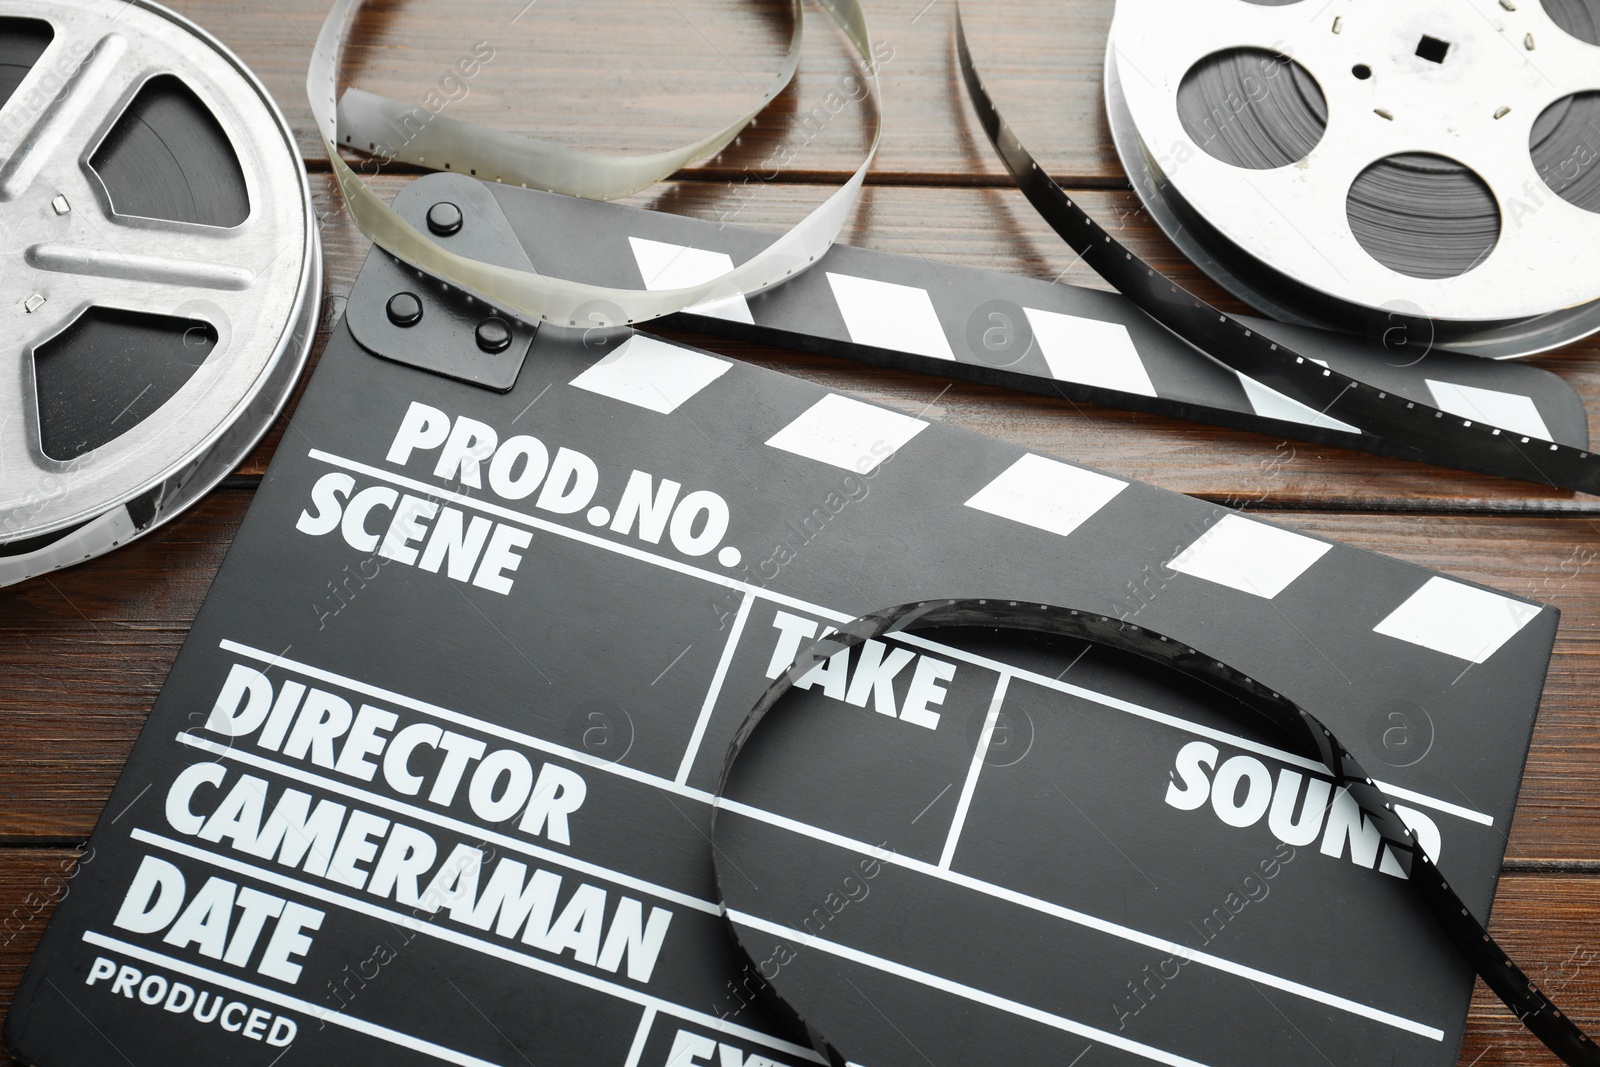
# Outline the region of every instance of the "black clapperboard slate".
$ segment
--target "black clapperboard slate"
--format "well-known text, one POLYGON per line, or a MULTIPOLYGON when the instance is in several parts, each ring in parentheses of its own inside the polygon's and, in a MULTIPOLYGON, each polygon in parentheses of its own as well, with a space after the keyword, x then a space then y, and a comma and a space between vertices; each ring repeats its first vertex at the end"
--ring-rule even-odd
MULTIPOLYGON (((462 379, 494 375, 470 341, 482 308, 374 252, 335 332, 16 998, 6 1038, 24 1063, 415 1063, 757 1067, 819 1060, 762 1002, 718 911, 708 839, 714 789, 730 736, 804 634, 886 605, 939 595, 1095 605, 1194 645, 1303 703, 1437 831, 1443 869, 1480 916, 1489 910, 1557 621, 1555 610, 737 362, 629 332, 540 329, 506 392, 406 364, 430 362, 462 379), (436 333, 420 348, 372 326, 400 285, 420 294, 436 333)), ((1200 789, 1238 757, 1315 776, 1195 692, 1102 655, 970 632, 890 641, 827 713, 866 718, 891 741, 882 750, 808 749, 748 786, 775 818, 814 820, 791 847, 816 876, 769 890, 771 922, 796 927, 860 858, 822 841, 864 841, 1146 935, 1182 940, 1277 856, 1269 897, 1239 912, 1206 950, 1271 976, 1259 999, 1237 976, 1195 964, 1119 1028, 1136 982, 1168 955, 1049 915, 906 915, 883 910, 905 868, 889 863, 837 937, 943 939, 952 981, 988 981, 1056 1016, 1139 1043, 1118 1062, 1285 1063, 1303 1032, 1338 1063, 1452 1064, 1472 980, 1353 828, 1330 857, 1314 842, 1284 862, 1267 820, 1234 827, 1250 786, 1186 810, 1164 802, 1170 788, 1200 789), (1060 974, 1013 982, 1004 955, 1019 937, 1050 948, 1060 974), (951 856, 956 801, 976 757, 986 764, 951 856), (979 755, 982 720, 1005 672, 1004 728, 979 755), (1084 811, 1081 825, 1044 788, 1052 780, 1084 811), (837 803, 808 804, 817 782, 838 782, 837 803), (811 776, 808 789, 785 790, 783 774, 811 776)), ((415 220, 446 196, 468 208, 460 247, 511 263, 540 239, 538 200, 454 178, 425 177, 398 196, 396 207, 415 220)), ((1019 1020, 1004 1049, 946 1048, 971 1064, 1050 1055, 1062 1031, 1019 1020)), ((918 1061, 907 1048, 849 1051, 865 1067, 918 1061)), ((939 992, 953 1021, 989 1009, 939 992)))

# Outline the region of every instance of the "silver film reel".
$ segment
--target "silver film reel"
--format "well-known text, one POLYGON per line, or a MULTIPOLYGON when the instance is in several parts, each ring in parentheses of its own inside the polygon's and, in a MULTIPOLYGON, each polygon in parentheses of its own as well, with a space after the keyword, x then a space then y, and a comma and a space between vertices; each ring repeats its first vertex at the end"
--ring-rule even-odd
POLYGON ((1590 0, 1419 0, 1402 4, 1373 0, 1118 0, 1106 65, 1107 110, 1118 151, 1139 194, 1167 234, 1216 280, 1265 313, 1290 322, 1369 332, 1403 318, 1432 320, 1438 343, 1497 359, 1545 350, 1600 330, 1600 39, 1594 31, 1600 8, 1590 0))
POLYGON ((0 1, 0 351, 10 363, 0 391, 0 586, 106 552, 173 516, 209 490, 247 454, 286 400, 311 345, 320 303, 321 261, 306 175, 288 126, 264 88, 225 47, 185 20, 154 4, 119 0, 0 1))

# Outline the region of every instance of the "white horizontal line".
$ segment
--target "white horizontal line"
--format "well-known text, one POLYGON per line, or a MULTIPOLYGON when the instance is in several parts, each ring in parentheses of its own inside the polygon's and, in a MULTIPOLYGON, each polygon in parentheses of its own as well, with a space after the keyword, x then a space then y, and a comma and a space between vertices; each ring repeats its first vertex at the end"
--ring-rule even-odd
POLYGON ((548 849, 514 837, 339 782, 289 764, 269 759, 183 731, 175 738, 182 744, 376 807, 475 839, 491 841, 507 849, 712 915, 722 914, 719 905, 661 885, 548 849))
POLYGON ((588 753, 571 749, 536 736, 507 728, 389 690, 224 638, 219 644, 222 649, 269 665, 283 667, 296 673, 397 705, 437 719, 484 733, 600 771, 625 778, 706 803, 712 800, 711 793, 676 784, 672 780, 598 758, 588 753))
MULTIPOLYGON (((914 968, 807 934, 801 941, 802 946, 817 948, 829 954, 1060 1030, 1104 1043, 1110 1046, 1171 1067, 1207 1067, 1202 1063, 1006 998, 914 968)), ((727 914, 732 922, 778 937, 794 937, 798 931, 731 909, 727 914)))
POLYGON ((863 842, 725 798, 718 803, 724 809, 785 830, 966 888, 1079 926, 1177 956, 1255 982, 1438 1041, 1445 1037, 1440 1029, 1202 951, 957 872, 867 845, 863 842))
POLYGON ((661 1013, 699 1025, 714 1027, 747 1040, 760 1042, 818 1063, 825 1062, 811 1050, 746 1027, 730 1024, 717 1017, 689 1009, 664 999, 546 961, 412 916, 202 849, 137 828, 130 833, 132 839, 332 905, 389 923, 644 1007, 654 1007, 661 1013))
MULTIPOLYGON (((1381 790, 1395 798, 1409 800, 1421 807, 1429 807, 1480 825, 1492 827, 1495 821, 1493 817, 1475 810, 1392 784, 1378 779, 1372 780, 1381 790)), ((1327 768, 1319 764, 1314 769, 1318 769, 1326 776, 1327 768)))
MULTIPOLYGON (((855 617, 736 579, 563 526, 515 510, 467 496, 320 450, 310 449, 309 458, 360 473, 494 515, 500 518, 742 592, 836 622, 848 621, 855 617)), ((1032 673, 909 634, 893 634, 897 640, 1003 672, 1122 711, 1148 718, 1187 732, 1208 737, 1297 766, 1327 774, 1327 768, 1319 762, 1222 732, 1217 731, 1128 702, 1032 673)), ((1378 781, 1379 788, 1403 799, 1486 826, 1495 825, 1492 817, 1462 806, 1378 781)))
POLYGON ((495 1063, 458 1052, 432 1042, 354 1017, 342 1011, 333 1010, 247 982, 90 930, 85 930, 80 937, 88 944, 173 970, 188 977, 215 984, 292 1011, 403 1047, 422 1052, 464 1067, 501 1067, 495 1063))

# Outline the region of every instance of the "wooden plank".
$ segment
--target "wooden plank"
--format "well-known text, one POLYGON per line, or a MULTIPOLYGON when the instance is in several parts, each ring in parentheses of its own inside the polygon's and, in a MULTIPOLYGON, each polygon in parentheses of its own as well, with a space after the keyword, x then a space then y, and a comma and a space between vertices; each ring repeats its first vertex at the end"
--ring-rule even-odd
MULTIPOLYGON (((463 120, 601 153, 646 154, 685 145, 731 122, 756 102, 781 63, 789 28, 787 0, 688 0, 643 4, 630 0, 540 0, 537 6, 502 0, 375 2, 365 4, 340 67, 346 83, 463 120), (461 80, 457 65, 486 40, 494 54, 473 77, 461 80)), ((1099 79, 1112 0, 1080 0, 1064 8, 1037 0, 986 0, 969 4, 969 27, 992 86, 1053 173, 1102 181, 1121 178, 1101 108, 1099 79)), ((954 73, 952 0, 877 0, 867 5, 873 40, 880 47, 884 135, 874 180, 1001 181, 1005 172, 977 128, 954 73)), ((807 4, 802 65, 793 83, 736 145, 691 172, 702 179, 773 173, 773 162, 789 157, 781 181, 847 174, 859 164, 866 148, 861 107, 845 99, 855 91, 849 46, 816 4, 807 4)), ((224 41, 256 72, 287 116, 307 160, 326 159, 310 118, 304 86, 311 46, 328 8, 327 0, 280 0, 264 5, 240 5, 224 0, 178 0, 170 5, 224 41)))
MULTIPOLYGON (((25 969, 56 905, 70 889, 70 879, 81 853, 78 848, 0 848, 0 1005, 8 1012, 25 969)), ((0 1049, 0 1065, 8 1066, 15 1062, 0 1049)))
POLYGON ((145 539, 82 566, 32 579, 0 593, 0 746, 9 756, 0 766, 0 840, 84 838, 93 825, 160 688, 249 502, 249 492, 219 491, 145 539))
MULTIPOLYGON (((0 601, 0 676, 16 680, 0 692, 0 748, 23 757, 0 763, 0 840, 73 838, 88 835, 251 496, 247 490, 222 490, 170 526, 120 551, 79 567, 19 585, 0 601)), ((1476 516, 1441 520, 1425 516, 1249 510, 1322 535, 1556 604, 1564 614, 1508 851, 1508 863, 1526 869, 1600 864, 1600 740, 1593 703, 1600 671, 1600 542, 1591 524, 1546 517, 1476 516)))
MULTIPOLYGON (((1127 477, 1218 500, 1267 501, 1282 507, 1600 512, 1600 498, 1350 451, 1154 416, 1122 412, 1059 398, 1034 396, 856 363, 680 334, 689 342, 938 418, 1127 477)), ((1105 288, 1013 189, 872 187, 843 238, 851 244, 973 267, 1105 288)), ((718 184, 681 183, 628 200, 629 204, 716 220, 742 203, 731 220, 776 231, 791 225, 827 196, 827 186, 764 185, 747 201, 718 184)), ((1076 194, 1097 217, 1120 224, 1120 236, 1167 273, 1232 310, 1242 310, 1171 248, 1128 192, 1090 190, 1076 194)), ((338 315, 370 246, 344 213, 330 176, 316 175, 313 181, 326 263, 325 328, 338 315)), ((1600 433, 1600 336, 1541 361, 1571 381, 1588 402, 1597 439, 1600 433)), ((240 471, 260 474, 282 434, 282 419, 240 471)), ((411 178, 385 177, 376 186, 390 197, 411 178)))
MULTIPOLYGON (((1587 1009, 1600 1001, 1600 919, 1587 903, 1600 889, 1600 877, 1512 875, 1502 881, 1491 929, 1534 980, 1575 1013, 1573 1018, 1591 1029, 1600 1024, 1600 1012, 1587 1009)), ((0 1014, 8 1012, 28 961, 57 902, 65 895, 78 851, 64 848, 0 848, 0 1014)), ((1465 1067, 1519 1067, 1554 1061, 1480 983, 1474 996, 1460 1064, 1465 1067)), ((0 1051, 0 1067, 11 1067, 15 1062, 0 1051)))
MULTIPOLYGON (((1593 905, 1599 887, 1593 877, 1556 877, 1516 874, 1503 877, 1490 924, 1491 933, 1537 984, 1580 1024, 1592 1033, 1600 1026, 1600 917, 1593 905)), ((1465 1067, 1541 1067, 1558 1062, 1479 981, 1476 987, 1459 1065, 1465 1067)))

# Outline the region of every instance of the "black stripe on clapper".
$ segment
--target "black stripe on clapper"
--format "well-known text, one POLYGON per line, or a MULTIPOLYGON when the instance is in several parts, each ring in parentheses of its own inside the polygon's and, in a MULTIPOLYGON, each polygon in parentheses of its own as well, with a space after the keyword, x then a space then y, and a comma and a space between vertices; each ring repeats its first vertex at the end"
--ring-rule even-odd
POLYGON ((1455 415, 1381 390, 1317 363, 1289 347, 1269 340, 1161 274, 1105 231, 1052 180, 1001 116, 974 65, 958 8, 957 45, 962 74, 983 129, 1026 198, 1061 237, 1102 277, 1163 325, 1224 364, 1312 408, 1380 436, 1419 460, 1600 495, 1600 459, 1589 452, 1540 440, 1455 415))
MULTIPOLYGON (((1456 893, 1396 812, 1394 804, 1327 727, 1296 703, 1209 655, 1152 630, 1096 613, 1048 605, 1007 601, 956 599, 909 603, 858 618, 804 649, 793 666, 770 685, 731 739, 716 791, 719 804, 740 751, 767 714, 803 676, 833 655, 886 634, 933 627, 989 627, 1054 634, 1138 655, 1219 689, 1298 741, 1303 752, 1322 761, 1337 785, 1346 787, 1365 815, 1372 819, 1416 892, 1458 950, 1525 1026, 1570 1067, 1600 1067, 1600 1048, 1549 999, 1504 952, 1456 893)), ((779 1007, 833 1064, 844 1064, 846 1050, 837 1050, 789 1004, 779 1003, 779 1007)), ((713 846, 719 900, 728 908, 722 848, 713 846)), ((751 966, 758 966, 762 956, 751 956, 731 919, 728 924, 751 966)), ((718 807, 712 813, 712 841, 717 842, 718 807)), ((781 978, 772 988, 782 998, 781 978)))

